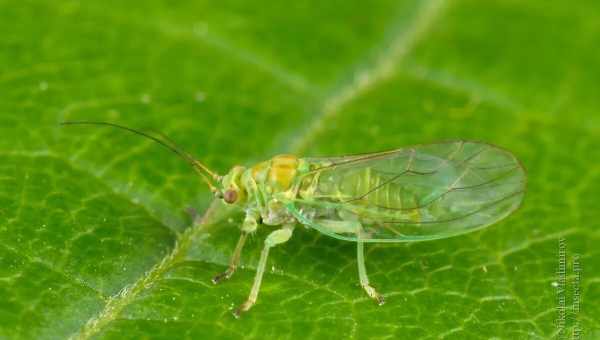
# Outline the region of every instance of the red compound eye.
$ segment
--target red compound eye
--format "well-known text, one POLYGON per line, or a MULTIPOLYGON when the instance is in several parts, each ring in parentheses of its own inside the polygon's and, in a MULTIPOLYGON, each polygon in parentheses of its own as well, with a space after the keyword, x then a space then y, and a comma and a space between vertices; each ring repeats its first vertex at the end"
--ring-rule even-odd
POLYGON ((237 191, 230 189, 226 191, 225 190, 223 198, 226 203, 230 204, 235 203, 238 197, 237 191))

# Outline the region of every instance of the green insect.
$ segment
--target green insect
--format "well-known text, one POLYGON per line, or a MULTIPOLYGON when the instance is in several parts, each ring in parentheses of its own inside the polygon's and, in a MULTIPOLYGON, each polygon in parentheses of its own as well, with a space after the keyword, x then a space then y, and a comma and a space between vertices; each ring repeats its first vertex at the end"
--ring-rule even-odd
POLYGON ((111 126, 150 138, 183 158, 199 173, 217 198, 244 211, 245 217, 241 225, 241 234, 226 271, 214 277, 211 281, 216 284, 231 277, 238 266, 242 249, 247 238, 259 225, 278 226, 265 240, 249 297, 233 314, 237 317, 256 303, 270 248, 289 241, 298 223, 340 240, 356 242, 359 281, 365 292, 379 304, 384 304, 384 297, 369 283, 364 258, 364 244, 368 242, 412 242, 445 238, 477 230, 499 221, 518 208, 523 198, 526 185, 526 175, 523 167, 510 152, 486 143, 463 141, 454 141, 412 146, 384 152, 339 157, 299 158, 293 155, 279 155, 251 167, 235 166, 224 177, 217 174, 179 148, 166 136, 156 133, 147 133, 107 122, 65 122, 64 125, 83 124, 111 126))

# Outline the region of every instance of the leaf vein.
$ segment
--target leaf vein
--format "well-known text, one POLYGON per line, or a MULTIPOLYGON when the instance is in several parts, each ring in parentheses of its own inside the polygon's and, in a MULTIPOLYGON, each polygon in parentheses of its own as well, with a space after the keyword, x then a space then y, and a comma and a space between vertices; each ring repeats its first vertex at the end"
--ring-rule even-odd
POLYGON ((215 200, 205 213, 199 223, 188 229, 179 237, 172 251, 159 263, 139 279, 130 285, 126 286, 117 294, 109 299, 105 307, 100 313, 88 320, 84 326, 77 333, 72 335, 69 339, 89 339, 98 333, 107 325, 116 319, 124 308, 134 301, 138 294, 145 290, 149 286, 153 285, 160 280, 162 275, 173 265, 179 261, 180 257, 184 255, 189 248, 195 236, 202 231, 208 220, 211 216, 218 202, 215 200))
POLYGON ((430 0, 424 3, 414 19, 412 25, 408 30, 400 32, 392 41, 387 49, 376 58, 374 63, 354 72, 354 76, 349 82, 344 84, 323 100, 320 111, 308 125, 306 132, 292 142, 292 150, 305 151, 308 142, 323 129, 325 121, 339 113, 342 107, 355 98, 366 92, 378 84, 394 75, 397 67, 415 45, 428 31, 431 26, 440 15, 445 6, 446 0, 430 0))

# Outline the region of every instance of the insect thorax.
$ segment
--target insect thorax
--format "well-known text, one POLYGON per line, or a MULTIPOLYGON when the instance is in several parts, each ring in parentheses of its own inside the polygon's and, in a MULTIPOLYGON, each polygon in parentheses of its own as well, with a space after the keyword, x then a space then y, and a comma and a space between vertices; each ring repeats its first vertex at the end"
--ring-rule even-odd
POLYGON ((257 209, 260 213, 264 223, 271 225, 279 225, 290 221, 293 219, 284 206, 281 200, 294 198, 297 191, 296 177, 302 170, 303 161, 292 155, 278 155, 269 160, 259 163, 245 171, 243 178, 244 185, 248 196, 248 209, 257 209))

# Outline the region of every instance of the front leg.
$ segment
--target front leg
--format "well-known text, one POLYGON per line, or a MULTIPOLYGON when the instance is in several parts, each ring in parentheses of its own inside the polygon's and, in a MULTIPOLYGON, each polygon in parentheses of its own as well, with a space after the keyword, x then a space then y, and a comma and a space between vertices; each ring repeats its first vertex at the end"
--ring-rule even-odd
POLYGON ((241 235, 236 246, 233 254, 231 257, 229 265, 225 272, 219 274, 215 276, 212 280, 213 284, 217 284, 221 282, 230 278, 233 274, 237 268, 239 264, 241 253, 248 235, 253 232, 257 229, 257 221, 259 217, 255 212, 249 211, 246 216, 243 224, 241 230, 241 235))
POLYGON ((270 248, 271 248, 279 244, 287 242, 291 238, 293 230, 293 225, 285 225, 282 229, 276 230, 269 234, 265 240, 264 248, 261 253, 260 259, 258 264, 254 281, 251 291, 247 300, 238 308, 233 313, 236 318, 238 318, 242 312, 248 311, 255 303, 259 292, 270 248))
POLYGON ((233 274, 237 268, 239 264, 240 256, 248 234, 247 232, 242 231, 240 237, 236 246, 233 254, 231 257, 229 265, 227 269, 223 272, 213 277, 212 280, 213 284, 217 284, 221 282, 230 278, 233 274))

